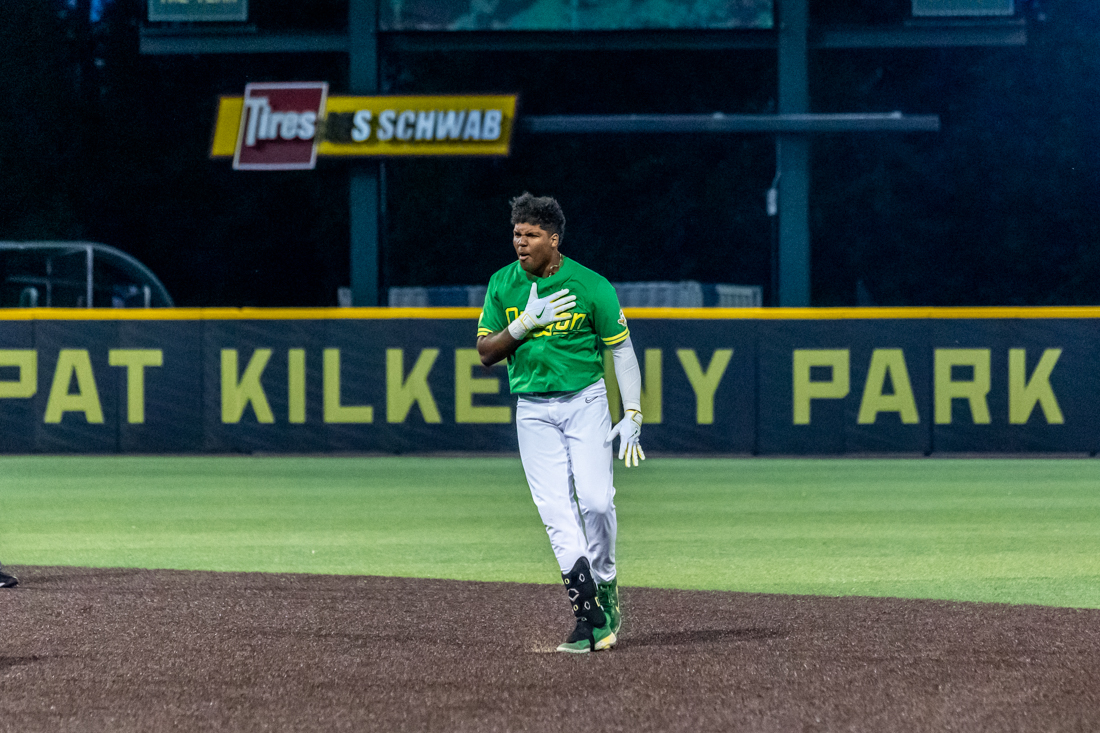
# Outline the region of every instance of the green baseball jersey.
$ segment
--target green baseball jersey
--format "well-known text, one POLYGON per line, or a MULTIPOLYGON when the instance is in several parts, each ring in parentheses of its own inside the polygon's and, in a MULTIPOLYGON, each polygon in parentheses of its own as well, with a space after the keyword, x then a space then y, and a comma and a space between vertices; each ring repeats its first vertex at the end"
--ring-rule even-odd
POLYGON ((537 278, 526 273, 517 261, 497 271, 490 279, 477 333, 479 337, 503 330, 525 309, 532 283, 537 282, 539 296, 544 297, 565 288, 577 298, 571 318, 531 332, 507 361, 511 393, 575 391, 588 387, 603 377, 602 347, 622 343, 630 334, 614 288, 606 278, 564 256, 559 270, 547 278, 537 278))

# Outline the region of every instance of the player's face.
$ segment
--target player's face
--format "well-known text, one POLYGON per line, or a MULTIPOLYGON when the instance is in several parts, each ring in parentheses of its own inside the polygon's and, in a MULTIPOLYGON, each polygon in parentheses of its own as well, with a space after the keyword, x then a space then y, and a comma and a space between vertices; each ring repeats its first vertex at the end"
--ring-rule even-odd
POLYGON ((539 226, 526 223, 519 223, 514 226, 513 235, 513 244, 522 268, 527 272, 538 277, 543 277, 549 269, 557 260, 556 250, 559 238, 558 234, 550 234, 539 226))

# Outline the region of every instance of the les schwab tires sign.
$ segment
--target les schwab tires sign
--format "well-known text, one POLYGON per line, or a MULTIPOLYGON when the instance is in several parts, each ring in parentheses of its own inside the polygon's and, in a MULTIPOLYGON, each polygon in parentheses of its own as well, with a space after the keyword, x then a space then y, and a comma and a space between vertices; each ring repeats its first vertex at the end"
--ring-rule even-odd
POLYGON ((516 95, 390 96, 357 97, 328 95, 327 82, 283 82, 247 84, 243 97, 220 97, 211 148, 211 158, 232 158, 234 168, 241 170, 284 170, 313 168, 318 157, 468 156, 508 156, 517 103, 516 95))

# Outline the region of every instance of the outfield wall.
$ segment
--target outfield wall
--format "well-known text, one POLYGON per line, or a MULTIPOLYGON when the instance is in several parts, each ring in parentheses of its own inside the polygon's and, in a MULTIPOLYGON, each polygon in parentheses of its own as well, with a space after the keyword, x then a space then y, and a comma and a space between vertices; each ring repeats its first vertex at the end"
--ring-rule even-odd
MULTIPOLYGON (((515 450, 514 411, 504 367, 482 368, 474 348, 478 310, 469 308, 381 309, 184 309, 143 311, 28 309, 0 315, 0 452, 403 452, 515 450)), ((782 454, 978 452, 1095 452, 1100 450, 1100 308, 864 309, 644 309, 626 310, 643 373, 644 444, 650 451, 782 454)))

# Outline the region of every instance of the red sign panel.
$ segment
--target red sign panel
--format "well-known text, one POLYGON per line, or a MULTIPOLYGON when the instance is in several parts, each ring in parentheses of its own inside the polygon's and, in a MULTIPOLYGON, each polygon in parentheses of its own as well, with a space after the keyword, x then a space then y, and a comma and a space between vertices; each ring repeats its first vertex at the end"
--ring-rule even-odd
POLYGON ((315 167, 317 126, 323 115, 327 93, 327 82, 290 82, 286 83, 255 83, 246 85, 233 167, 242 170, 278 170, 311 169, 315 167))

